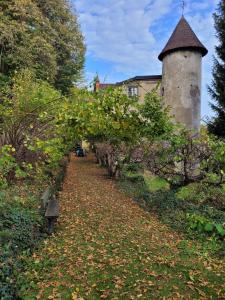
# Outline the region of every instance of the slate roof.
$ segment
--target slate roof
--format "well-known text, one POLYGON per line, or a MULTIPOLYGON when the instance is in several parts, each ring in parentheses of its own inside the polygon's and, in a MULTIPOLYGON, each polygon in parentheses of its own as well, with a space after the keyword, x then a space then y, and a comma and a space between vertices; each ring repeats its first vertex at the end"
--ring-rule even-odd
POLYGON ((170 53, 180 49, 181 50, 198 50, 204 57, 208 52, 208 51, 200 41, 190 26, 186 19, 182 16, 179 22, 165 47, 160 54, 158 58, 162 61, 165 56, 170 53))
POLYGON ((157 81, 162 79, 162 75, 147 75, 143 76, 136 76, 129 79, 125 80, 121 82, 116 83, 116 85, 120 85, 122 84, 131 82, 136 81, 152 81, 156 80, 157 81))

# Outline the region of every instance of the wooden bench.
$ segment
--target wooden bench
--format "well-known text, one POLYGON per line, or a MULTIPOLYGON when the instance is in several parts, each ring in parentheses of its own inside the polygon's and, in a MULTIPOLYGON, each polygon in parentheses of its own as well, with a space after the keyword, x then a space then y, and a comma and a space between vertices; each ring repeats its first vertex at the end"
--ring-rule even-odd
POLYGON ((62 185, 66 171, 67 166, 69 161, 69 157, 64 157, 60 162, 59 164, 61 168, 61 169, 55 178, 55 181, 53 185, 46 188, 41 197, 41 210, 47 221, 47 229, 49 234, 53 233, 55 222, 56 224, 57 219, 59 216, 59 201, 56 196, 58 191, 62 190, 62 185))
POLYGON ((50 198, 52 194, 52 187, 49 186, 49 188, 48 186, 42 195, 41 198, 41 207, 42 211, 46 211, 47 206, 50 198))
POLYGON ((53 196, 54 197, 51 197, 47 205, 47 210, 46 208, 45 216, 48 221, 48 232, 51 233, 53 232, 54 228, 54 224, 56 223, 57 219, 59 216, 59 200, 53 196))
POLYGON ((54 194, 56 189, 51 186, 48 186, 42 195, 41 198, 41 209, 42 213, 47 220, 47 227, 48 233, 52 233, 54 228, 54 225, 59 215, 59 202, 56 198, 54 194))

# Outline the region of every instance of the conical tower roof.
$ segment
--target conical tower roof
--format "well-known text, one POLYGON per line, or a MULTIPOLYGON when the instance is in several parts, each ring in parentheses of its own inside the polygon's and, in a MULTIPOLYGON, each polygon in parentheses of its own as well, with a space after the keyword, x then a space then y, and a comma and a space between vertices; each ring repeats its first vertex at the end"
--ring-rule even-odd
POLYGON ((208 51, 200 41, 184 17, 182 16, 179 22, 169 40, 165 47, 161 53, 158 58, 162 61, 164 57, 168 54, 177 50, 198 50, 204 57, 208 52, 208 51))

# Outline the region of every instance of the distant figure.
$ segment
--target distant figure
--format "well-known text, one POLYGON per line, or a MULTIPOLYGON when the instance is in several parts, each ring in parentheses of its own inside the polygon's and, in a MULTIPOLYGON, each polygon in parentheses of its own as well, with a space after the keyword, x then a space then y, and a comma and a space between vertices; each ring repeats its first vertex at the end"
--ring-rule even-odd
POLYGON ((80 144, 76 144, 75 149, 75 153, 77 157, 82 157, 86 156, 86 151, 82 148, 80 144))
POLYGON ((85 157, 86 155, 86 153, 84 149, 83 148, 79 148, 81 149, 78 149, 76 153, 77 157, 85 157))

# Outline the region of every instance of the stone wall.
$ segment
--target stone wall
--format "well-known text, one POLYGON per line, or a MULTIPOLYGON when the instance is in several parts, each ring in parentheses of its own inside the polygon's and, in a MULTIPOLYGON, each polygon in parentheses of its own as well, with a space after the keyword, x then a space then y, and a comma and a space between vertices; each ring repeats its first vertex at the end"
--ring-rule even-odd
POLYGON ((166 55, 163 60, 163 69, 162 92, 163 97, 166 105, 169 105, 171 108, 171 113, 177 123, 178 122, 182 123, 189 128, 199 129, 200 125, 201 107, 201 68, 202 56, 200 52, 191 51, 183 50, 178 50, 166 55))
MULTIPOLYGON (((140 81, 133 81, 125 84, 124 87, 126 93, 128 93, 128 88, 129 86, 134 87, 138 87, 138 94, 140 102, 143 103, 144 101, 145 94, 148 92, 150 92, 156 87, 159 82, 158 80, 146 81, 142 81, 138 80, 140 81)), ((159 88, 159 95, 160 93, 160 86, 159 88)))

